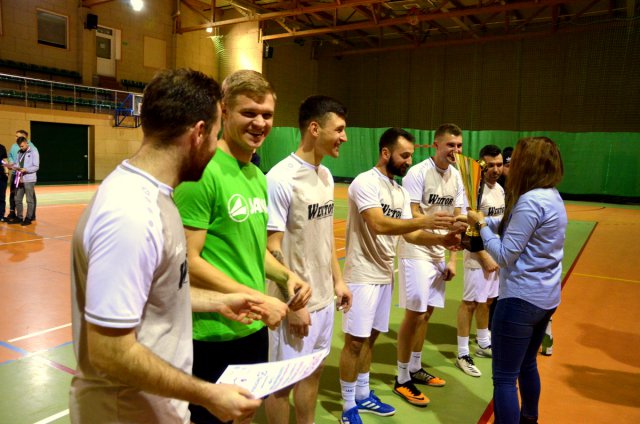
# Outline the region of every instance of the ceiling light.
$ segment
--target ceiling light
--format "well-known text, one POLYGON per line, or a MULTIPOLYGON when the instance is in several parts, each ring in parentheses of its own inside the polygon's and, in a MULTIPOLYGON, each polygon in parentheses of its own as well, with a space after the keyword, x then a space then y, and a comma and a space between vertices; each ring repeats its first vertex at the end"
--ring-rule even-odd
POLYGON ((143 0, 130 0, 131 5, 135 12, 141 11, 144 5, 143 2, 143 0))
POLYGON ((206 30, 207 33, 211 34, 213 32, 213 28, 211 27, 207 27, 206 30))

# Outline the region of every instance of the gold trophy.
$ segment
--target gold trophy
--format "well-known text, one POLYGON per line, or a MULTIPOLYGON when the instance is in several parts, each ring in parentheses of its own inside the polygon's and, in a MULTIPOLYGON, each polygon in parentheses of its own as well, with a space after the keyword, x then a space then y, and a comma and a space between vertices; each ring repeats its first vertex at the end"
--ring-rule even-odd
MULTIPOLYGON (((455 158, 458 169, 460 171, 469 207, 473 210, 479 211, 483 192, 485 172, 487 168, 486 162, 482 159, 477 161, 473 158, 456 153, 455 158)), ((467 250, 471 252, 476 252, 484 250, 482 239, 478 231, 475 228, 469 227, 462 237, 461 245, 467 250)))

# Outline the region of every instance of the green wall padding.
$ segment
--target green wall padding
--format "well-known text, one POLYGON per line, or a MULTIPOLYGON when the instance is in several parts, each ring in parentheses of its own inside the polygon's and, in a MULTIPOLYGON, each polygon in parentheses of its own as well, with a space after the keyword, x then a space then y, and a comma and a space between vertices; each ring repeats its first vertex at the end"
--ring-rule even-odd
MULTIPOLYGON (((602 195, 640 198, 640 133, 584 133, 512 131, 463 131, 463 154, 476 157, 480 149, 487 144, 494 144, 500 147, 514 146, 519 138, 537 135, 545 135, 555 141, 560 147, 565 167, 565 175, 558 189, 564 193, 580 195, 602 195)), ((378 140, 386 128, 352 128, 347 128, 348 141, 341 146, 339 159, 325 158, 324 163, 336 177, 352 178, 375 165, 378 158, 378 140)), ((297 148, 300 137, 298 128, 282 127, 275 127, 259 151, 262 160, 261 168, 266 172, 279 161, 297 148)), ((409 130, 416 138, 416 145, 431 145, 435 130, 409 130)), ((413 159, 414 164, 434 154, 434 148, 417 147, 413 159)))

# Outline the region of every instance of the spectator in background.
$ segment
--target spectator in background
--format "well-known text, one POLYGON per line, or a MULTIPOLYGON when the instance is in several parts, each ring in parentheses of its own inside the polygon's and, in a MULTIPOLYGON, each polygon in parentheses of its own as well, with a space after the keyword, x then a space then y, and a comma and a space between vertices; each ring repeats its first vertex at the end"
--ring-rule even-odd
POLYGON ((18 137, 17 142, 19 149, 17 156, 17 162, 12 164, 12 168, 14 172, 15 198, 15 208, 16 218, 7 221, 11 224, 21 223, 22 226, 31 225, 35 210, 35 186, 37 179, 37 173, 40 163, 40 159, 37 150, 32 150, 29 145, 28 140, 24 137, 18 137), (23 199, 26 193, 27 213, 23 217, 23 199))
POLYGON ((0 173, 0 222, 6 222, 5 212, 6 208, 6 191, 8 180, 9 173, 8 162, 8 157, 6 147, 2 144, 0 144, 0 160, 2 163, 2 169, 0 173))
MULTIPOLYGON (((31 150, 37 154, 38 154, 38 148, 28 139, 28 132, 22 129, 15 132, 16 143, 11 146, 8 156, 9 164, 15 164, 18 159, 18 153, 20 149, 18 143, 18 138, 23 137, 28 141, 31 150)), ((6 218, 7 223, 17 219, 15 199, 16 185, 15 180, 16 174, 14 171, 9 178, 10 190, 10 210, 9 214, 6 218)), ((37 205, 37 199, 34 191, 33 203, 34 201, 33 210, 33 215, 30 220, 35 220, 35 209, 37 205)))

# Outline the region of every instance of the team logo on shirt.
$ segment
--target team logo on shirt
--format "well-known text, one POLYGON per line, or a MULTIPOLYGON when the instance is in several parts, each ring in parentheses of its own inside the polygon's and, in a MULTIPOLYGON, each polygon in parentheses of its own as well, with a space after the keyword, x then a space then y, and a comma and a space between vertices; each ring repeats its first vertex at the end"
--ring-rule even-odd
POLYGON ((229 217, 236 222, 242 222, 248 219, 249 216, 258 213, 267 213, 267 205, 265 199, 259 198, 245 199, 241 194, 235 194, 228 200, 228 207, 229 217))
POLYGON ((498 208, 496 207, 489 207, 487 216, 492 216, 503 215, 504 213, 505 207, 503 206, 498 208))
POLYGON ((394 209, 389 205, 382 203, 381 204, 384 216, 386 216, 394 218, 401 218, 402 214, 402 209, 394 209))
POLYGON ((454 200, 453 196, 441 196, 437 194, 430 194, 428 199, 427 204, 434 205, 449 206, 453 205, 454 200))
POLYGON ((331 200, 322 205, 317 203, 308 205, 308 220, 316 219, 320 219, 333 216, 334 208, 334 204, 333 200, 331 200))

